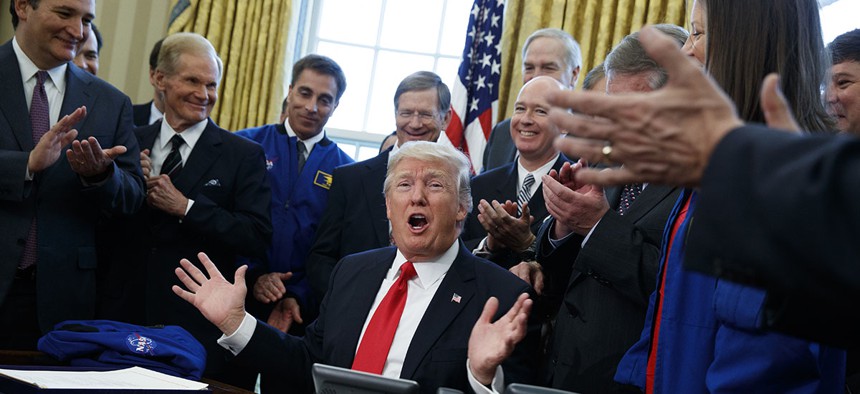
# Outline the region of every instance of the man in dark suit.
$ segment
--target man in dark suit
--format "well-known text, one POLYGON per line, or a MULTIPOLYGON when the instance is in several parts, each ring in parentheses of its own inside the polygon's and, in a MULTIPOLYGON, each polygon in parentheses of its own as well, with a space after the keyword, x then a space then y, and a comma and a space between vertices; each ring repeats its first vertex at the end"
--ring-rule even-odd
POLYGON ((175 33, 164 40, 155 78, 159 94, 163 96, 166 112, 163 120, 135 131, 143 152, 142 159, 143 172, 147 177, 147 206, 132 225, 138 232, 130 239, 141 248, 132 254, 143 260, 136 267, 146 267, 146 319, 149 324, 174 324, 184 327, 208 348, 206 376, 226 379, 231 383, 241 383, 219 374, 224 366, 223 350, 213 344, 219 333, 188 305, 171 294, 172 273, 177 260, 193 256, 202 250, 219 259, 222 269, 232 269, 239 254, 265 260, 272 231, 270 216, 270 191, 262 148, 257 144, 218 127, 208 116, 217 99, 217 89, 221 74, 221 62, 211 44, 200 35, 189 33, 175 33))
MULTIPOLYGON (((539 76, 548 76, 557 80, 566 87, 571 89, 575 87, 580 70, 581 62, 581 51, 579 45, 570 34, 562 30, 554 28, 545 28, 533 32, 524 43, 522 51, 522 76, 524 85, 533 78, 539 76)), ((483 155, 483 171, 488 171, 515 161, 516 147, 510 133, 511 119, 509 118, 498 123, 493 129, 488 139, 483 155)))
POLYGON ((132 132, 130 101, 123 93, 72 64, 79 43, 87 39, 95 10, 93 3, 65 0, 11 1, 12 24, 16 27, 14 39, 0 47, 0 157, 0 239, 2 253, 0 264, 0 348, 35 349, 37 339, 57 323, 69 319, 94 318, 96 302, 96 256, 94 235, 96 219, 101 212, 113 214, 132 214, 142 205, 144 197, 138 147, 132 132))
POLYGON ((244 266, 236 271, 236 285, 228 283, 202 253, 210 279, 185 259, 176 273, 188 290, 175 286, 175 293, 195 306, 226 335, 218 340, 241 360, 282 376, 293 384, 297 392, 311 389, 310 371, 312 363, 318 362, 417 381, 424 393, 435 393, 438 386, 465 390, 488 391, 488 386, 502 392, 502 382, 529 382, 533 360, 527 355, 535 350, 534 331, 528 331, 526 322, 530 303, 527 298, 528 285, 490 262, 472 256, 458 241, 459 231, 471 205, 468 159, 453 147, 420 141, 405 144, 392 157, 385 181, 385 199, 396 247, 388 247, 346 257, 336 267, 318 319, 310 325, 304 338, 292 337, 254 319, 244 312, 244 266), (390 312, 391 298, 402 297, 399 312, 390 312), (504 365, 503 374, 496 373, 499 365, 504 365), (492 295, 499 298, 483 305, 492 295))
POLYGON ((551 107, 544 97, 545 92, 565 89, 558 81, 549 77, 538 77, 526 83, 518 95, 512 120, 511 136, 519 154, 518 159, 508 164, 476 176, 472 181, 474 209, 465 224, 462 236, 468 248, 478 248, 475 252, 508 269, 523 261, 534 261, 532 244, 543 220, 548 215, 542 190, 542 178, 551 170, 559 170, 568 159, 559 153, 552 143, 560 134, 559 129, 549 119, 549 111, 551 107))
POLYGON ((157 90, 155 80, 155 76, 158 62, 158 58, 163 39, 159 39, 154 45, 149 56, 149 64, 150 68, 149 73, 150 82, 154 89, 153 101, 142 104, 137 104, 133 106, 134 124, 137 127, 143 127, 154 123, 163 117, 164 109, 164 103, 157 90))
MULTIPOLYGON (((665 224, 681 189, 658 185, 631 184, 608 190, 605 197, 601 187, 573 182, 572 175, 582 167, 581 163, 546 178, 544 191, 552 218, 543 225, 538 236, 538 261, 543 269, 547 297, 561 300, 548 348, 548 361, 544 367, 542 383, 565 390, 593 393, 639 392, 637 388, 613 382, 617 365, 629 347, 637 341, 641 333, 650 296, 655 287, 659 256, 665 224)), ((607 79, 606 94, 615 95, 654 90, 661 87, 668 78, 664 70, 646 54, 635 33, 624 38, 607 56, 604 63, 607 79)), ((688 34, 678 26, 660 25, 660 29, 673 35, 680 48, 688 34)))
POLYGON ((385 206, 382 187, 390 154, 409 141, 436 141, 451 119, 450 92, 439 76, 431 72, 421 71, 407 76, 399 85, 394 96, 397 145, 375 157, 364 161, 336 168, 333 174, 333 181, 328 197, 327 208, 320 221, 316 237, 307 261, 307 274, 314 297, 321 300, 328 286, 328 282, 334 265, 346 255, 391 245, 389 224, 385 214, 385 206))

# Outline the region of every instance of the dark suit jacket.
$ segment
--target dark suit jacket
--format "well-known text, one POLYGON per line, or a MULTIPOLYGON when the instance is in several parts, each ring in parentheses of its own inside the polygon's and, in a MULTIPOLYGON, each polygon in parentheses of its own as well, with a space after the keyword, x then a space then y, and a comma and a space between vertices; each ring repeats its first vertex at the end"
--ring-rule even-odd
MULTIPOLYGON (((518 194, 518 163, 514 161, 495 169, 481 174, 473 178, 471 183, 473 200, 473 210, 466 220, 461 237, 468 248, 474 249, 487 234, 477 217, 478 213, 478 204, 482 198, 490 202, 494 200, 501 202, 508 200, 516 202, 518 194)), ((542 222, 548 215, 545 203, 541 184, 535 191, 529 202, 530 213, 534 218, 531 227, 532 233, 537 234, 542 222)), ((501 253, 489 258, 507 269, 519 263, 520 259, 512 253, 501 253)), ((570 162, 568 158, 561 154, 553 165, 553 169, 559 170, 565 162, 570 162)))
POLYGON ((321 219, 314 244, 311 248, 306 265, 309 283, 316 299, 322 299, 328 289, 330 276, 335 265, 344 256, 390 245, 389 228, 383 192, 383 186, 390 149, 373 158, 336 168, 333 174, 333 183, 328 195, 327 208, 321 219))
POLYGON ((483 168, 482 173, 505 165, 514 161, 516 154, 516 147, 513 142, 510 132, 510 125, 511 119, 509 118, 498 123, 492 130, 487 142, 483 155, 483 168))
POLYGON ((684 267, 729 280, 764 288, 768 291, 763 322, 768 327, 807 339, 854 348, 860 343, 860 326, 856 317, 860 307, 860 207, 857 201, 860 190, 860 143, 854 135, 798 136, 753 125, 733 130, 716 147, 703 177, 694 221, 690 229, 684 267))
POLYGON ((143 127, 149 125, 149 120, 151 113, 151 106, 153 102, 152 100, 144 104, 139 104, 133 105, 133 118, 135 127, 143 127))
MULTIPOLYGON (((186 161, 182 171, 173 181, 176 188, 188 198, 195 201, 187 215, 181 219, 148 206, 136 217, 132 227, 138 230, 130 240, 129 251, 137 244, 141 249, 128 254, 143 259, 137 267, 146 267, 146 313, 148 324, 174 324, 183 326, 205 346, 208 352, 207 370, 217 369, 223 350, 214 342, 221 334, 193 306, 176 296, 170 286, 180 283, 173 272, 180 260, 185 257, 203 269, 196 256, 198 252, 205 252, 224 274, 234 272, 237 255, 248 256, 265 260, 272 233, 270 214, 271 193, 268 181, 263 150, 258 144, 222 129, 210 120, 186 161)), ((151 149, 162 126, 160 121, 152 125, 135 130, 142 149, 151 149)), ((142 277, 132 276, 133 281, 140 282, 142 277)))
MULTIPOLYGON (((549 297, 558 296, 562 298, 548 352, 549 360, 543 374, 543 383, 561 389, 591 393, 628 391, 631 387, 624 387, 615 383, 613 379, 618 363, 626 351, 641 335, 650 295, 655 288, 661 243, 666 222, 680 190, 658 185, 649 185, 634 202, 626 215, 620 217, 615 210, 607 211, 582 248, 583 236, 572 235, 554 250, 548 243, 549 230, 556 220, 550 219, 540 228, 537 256, 549 281, 547 291, 549 297)), ((607 197, 613 209, 617 207, 620 196, 620 188, 607 190, 607 197)))
POLYGON ((139 148, 132 132, 131 105, 128 97, 107 83, 91 75, 69 62, 66 74, 66 90, 59 117, 69 114, 82 105, 87 107, 87 117, 74 127, 78 130, 78 140, 94 136, 104 148, 123 145, 129 150, 115 160, 111 176, 99 186, 84 186, 79 176, 71 170, 64 152, 51 167, 36 175, 33 181, 24 181, 29 154, 35 146, 19 67, 10 41, 0 46, 0 172, 0 291, 0 303, 4 300, 14 277, 33 218, 38 217, 38 261, 37 292, 39 325, 45 332, 58 322, 69 319, 88 319, 94 317, 96 300, 96 267, 95 226, 100 213, 115 214, 133 214, 142 204, 145 197, 139 163, 139 148))
MULTIPOLYGON (((263 373, 278 374, 293 384, 296 391, 309 391, 311 386, 310 366, 316 362, 349 368, 353 361, 360 334, 381 284, 396 254, 394 246, 345 257, 336 267, 318 319, 308 327, 304 338, 288 336, 260 322, 247 346, 237 357, 262 369, 263 373)), ((459 253, 433 298, 410 344, 404 363, 401 378, 418 381, 423 393, 435 393, 438 387, 448 387, 470 392, 466 370, 467 343, 472 329, 489 297, 494 296, 500 298, 500 308, 494 320, 505 313, 521 293, 529 291, 529 286, 511 274, 484 260, 474 257, 461 244, 459 253), (460 303, 451 301, 454 292, 462 297, 460 303)), ((507 383, 532 381, 534 362, 533 355, 536 351, 537 328, 530 325, 530 331, 503 366, 507 383)))

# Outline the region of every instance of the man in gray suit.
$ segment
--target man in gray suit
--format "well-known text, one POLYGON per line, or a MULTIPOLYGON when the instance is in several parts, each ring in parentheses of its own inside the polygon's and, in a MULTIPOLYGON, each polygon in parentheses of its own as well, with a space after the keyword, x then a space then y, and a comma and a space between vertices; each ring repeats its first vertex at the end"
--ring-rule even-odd
MULTIPOLYGON (((581 50, 575 39, 565 31, 554 28, 545 28, 533 32, 526 40, 523 46, 522 63, 522 71, 523 85, 538 76, 548 76, 557 80, 566 88, 572 89, 576 84, 580 70, 581 60, 581 50)), ((505 165, 514 161, 516 149, 510 133, 511 118, 508 118, 497 124, 493 129, 489 137, 483 156, 483 172, 505 165)))
POLYGON ((10 7, 15 37, 0 47, 0 206, 0 302, 0 348, 34 349, 41 334, 63 320, 94 318, 96 306, 96 276, 95 225, 101 213, 121 215, 136 212, 145 198, 137 143, 132 132, 131 103, 126 95, 71 63, 81 43, 89 37, 95 10, 94 1, 68 0, 13 0, 10 7))

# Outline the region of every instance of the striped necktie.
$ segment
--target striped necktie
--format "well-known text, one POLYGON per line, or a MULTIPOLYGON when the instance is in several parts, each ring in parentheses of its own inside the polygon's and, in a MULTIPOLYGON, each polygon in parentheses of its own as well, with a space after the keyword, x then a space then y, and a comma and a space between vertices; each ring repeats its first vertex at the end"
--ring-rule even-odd
MULTIPOLYGON (((36 84, 34 89, 31 103, 29 116, 31 122, 33 142, 37 144, 44 135, 50 128, 50 123, 49 106, 45 89, 44 84, 48 77, 48 72, 39 70, 36 75, 36 84)), ((24 247, 24 250, 19 262, 18 269, 26 269, 36 264, 37 260, 37 222, 35 217, 31 220, 31 224, 24 247)))
POLYGON ((522 209, 523 205, 529 201, 531 196, 531 188, 535 182, 534 177, 531 173, 526 176, 524 180, 521 188, 518 195, 518 205, 517 210, 519 215, 523 214, 522 213, 522 209))
POLYGON ((170 141, 172 145, 171 150, 163 162, 161 169, 161 174, 170 176, 169 177, 173 180, 177 178, 181 172, 183 166, 180 151, 181 146, 185 143, 184 139, 179 134, 175 134, 170 141))

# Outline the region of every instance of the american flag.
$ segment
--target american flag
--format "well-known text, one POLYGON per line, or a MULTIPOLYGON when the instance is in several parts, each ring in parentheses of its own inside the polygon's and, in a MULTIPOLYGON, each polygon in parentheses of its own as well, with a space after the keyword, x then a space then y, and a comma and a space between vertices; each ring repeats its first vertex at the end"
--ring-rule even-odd
POLYGON ((473 171, 477 173, 481 172, 483 152, 490 133, 495 123, 495 114, 498 110, 498 99, 501 64, 501 47, 502 21, 504 13, 504 0, 475 0, 471 11, 464 50, 457 78, 452 89, 453 118, 445 133, 454 146, 459 148, 469 156, 472 162, 473 171))

